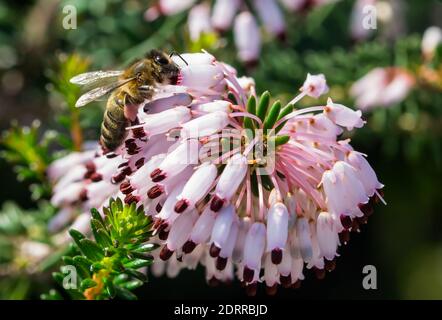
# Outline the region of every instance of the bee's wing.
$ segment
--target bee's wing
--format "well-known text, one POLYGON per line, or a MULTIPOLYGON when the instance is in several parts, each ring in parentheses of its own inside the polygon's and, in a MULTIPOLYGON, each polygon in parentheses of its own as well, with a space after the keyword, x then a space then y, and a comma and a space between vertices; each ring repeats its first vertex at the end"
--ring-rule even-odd
POLYGON ((84 73, 77 75, 70 79, 71 83, 83 86, 89 85, 93 85, 94 83, 99 82, 104 79, 107 78, 114 78, 118 77, 122 75, 123 71, 103 71, 99 70, 101 71, 96 71, 84 73))
POLYGON ((130 79, 126 79, 103 86, 95 88, 87 92, 81 96, 80 97, 77 101, 75 106, 77 107, 81 107, 103 96, 108 94, 117 88, 133 80, 135 78, 128 78, 130 79))

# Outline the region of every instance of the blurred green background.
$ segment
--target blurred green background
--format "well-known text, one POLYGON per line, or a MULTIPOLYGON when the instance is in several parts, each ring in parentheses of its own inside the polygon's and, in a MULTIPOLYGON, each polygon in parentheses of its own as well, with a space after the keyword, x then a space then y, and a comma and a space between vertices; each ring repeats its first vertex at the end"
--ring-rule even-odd
MULTIPOLYGON (((35 1, 3 1, 0 6, 0 129, 4 131, 2 148, 3 156, 0 160, 0 204, 4 204, 0 214, 0 298, 35 298, 52 286, 48 269, 42 273, 19 267, 11 271, 8 266, 17 264, 15 244, 28 237, 49 244, 46 223, 55 210, 44 206, 49 193, 43 170, 56 151, 75 149, 69 137, 73 119, 77 115, 85 140, 96 140, 102 112, 102 103, 77 111, 72 110, 63 93, 57 92, 57 84, 63 83, 69 56, 74 53, 88 60, 90 70, 120 68, 153 47, 184 52, 204 47, 221 60, 234 65, 240 73, 254 77, 259 91, 267 90, 287 101, 302 83, 307 72, 325 74, 334 100, 352 106, 353 102, 347 93, 350 85, 376 66, 397 66, 412 69, 421 63, 420 43, 423 32, 431 25, 442 24, 442 3, 436 0, 422 1, 417 0, 401 1, 404 28, 398 34, 388 34, 383 24, 367 41, 353 42, 349 33, 350 16, 354 1, 344 0, 300 14, 285 12, 288 39, 282 43, 265 34, 259 65, 253 69, 246 68, 237 60, 231 30, 213 42, 191 43, 186 26, 186 12, 148 22, 142 17, 152 1, 115 0, 97 1, 80 0, 74 1, 45 0, 35 1), (62 28, 63 7, 72 3, 78 11, 77 30, 66 30, 62 28), (18 127, 11 131, 11 120, 17 120, 18 127)), ((299 290, 281 289, 275 298, 423 299, 442 299, 442 138, 442 95, 440 90, 419 85, 404 101, 389 108, 379 108, 364 115, 369 124, 351 137, 354 148, 367 154, 380 179, 386 186, 384 190, 388 206, 379 206, 360 234, 353 234, 349 245, 342 248, 336 270, 319 282, 310 271, 299 290), (377 268, 378 290, 363 290, 363 265, 373 265, 377 268), (414 122, 413 126, 403 126, 404 114, 414 122)), ((150 277, 150 283, 136 291, 141 299, 164 298, 242 298, 246 296, 238 283, 212 288, 205 283, 203 268, 193 271, 182 271, 176 279, 150 277)), ((392 21, 401 19, 398 12, 394 12, 392 21)), ((264 296, 262 288, 257 294, 264 296)))

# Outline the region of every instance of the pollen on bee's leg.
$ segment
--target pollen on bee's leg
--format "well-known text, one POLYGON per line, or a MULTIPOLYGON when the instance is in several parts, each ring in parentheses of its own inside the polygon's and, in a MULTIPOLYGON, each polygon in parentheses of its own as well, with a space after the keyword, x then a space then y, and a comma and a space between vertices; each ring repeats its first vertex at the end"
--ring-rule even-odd
POLYGON ((154 186, 148 190, 147 195, 149 199, 154 199, 160 196, 164 191, 162 187, 158 185, 156 185, 154 186))
POLYGON ((153 182, 159 182, 165 179, 166 177, 166 175, 161 169, 157 168, 158 169, 154 169, 150 174, 150 176, 153 182))
POLYGON ((177 213, 181 213, 185 211, 188 208, 189 204, 187 200, 185 199, 180 199, 176 204, 174 208, 174 211, 177 213))

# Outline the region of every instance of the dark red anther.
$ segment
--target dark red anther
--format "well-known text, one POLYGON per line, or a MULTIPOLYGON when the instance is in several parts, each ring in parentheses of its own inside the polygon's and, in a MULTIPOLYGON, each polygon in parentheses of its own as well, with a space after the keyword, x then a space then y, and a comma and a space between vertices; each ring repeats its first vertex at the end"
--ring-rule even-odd
POLYGON ((84 201, 83 202, 88 200, 87 190, 86 189, 82 189, 79 195, 79 196, 80 201, 84 201))
POLYGON ((212 287, 216 287, 219 286, 220 282, 218 279, 213 276, 212 278, 208 280, 208 285, 212 287))
POLYGON ((85 166, 88 173, 90 173, 95 172, 96 168, 96 167, 93 161, 89 161, 85 163, 85 166))
POLYGON ((347 230, 343 230, 343 231, 339 233, 339 237, 340 243, 346 245, 350 240, 350 232, 347 230))
POLYGON ((351 231, 354 232, 359 232, 360 230, 360 228, 359 223, 357 219, 353 219, 352 224, 351 231))
POLYGON ((182 249, 184 253, 188 254, 190 253, 195 249, 196 245, 192 240, 188 240, 183 246, 182 249))
POLYGON ((132 129, 133 136, 138 139, 144 138, 146 135, 146 133, 142 127, 140 127, 132 129))
POLYGON ((347 230, 351 228, 352 224, 352 220, 350 216, 342 215, 341 214, 340 219, 341 223, 344 228, 345 229, 347 230))
POLYGON ((246 266, 245 265, 243 272, 243 277, 244 281, 248 283, 253 281, 255 271, 251 269, 246 266))
POLYGON ((273 264, 277 265, 281 263, 282 259, 282 254, 283 254, 281 249, 280 248, 276 248, 271 251, 271 260, 273 264))
POLYGON ((278 286, 276 283, 272 286, 266 286, 266 294, 270 296, 274 296, 277 292, 278 288, 278 286))
POLYGON ((112 152, 108 150, 104 150, 104 148, 103 148, 105 155, 106 153, 106 158, 110 159, 114 158, 118 156, 119 155, 114 152, 112 152))
POLYGON ((124 167, 127 167, 129 163, 127 160, 126 162, 124 162, 118 165, 119 170, 120 169, 124 167))
POLYGON ((335 259, 331 260, 324 259, 325 265, 325 270, 327 270, 329 272, 334 271, 336 267, 336 263, 335 259))
POLYGON ((220 253, 221 249, 214 244, 216 243, 212 243, 210 247, 209 252, 210 256, 214 258, 218 257, 219 253, 220 253))
POLYGON ((359 209, 363 212, 366 217, 367 215, 367 217, 372 215, 374 211, 374 209, 371 201, 367 202, 369 203, 363 204, 359 204, 359 209))
POLYGON ((187 200, 185 199, 181 199, 175 204, 174 211, 179 214, 183 212, 187 209, 189 205, 187 200))
POLYGON ((301 280, 298 279, 297 281, 292 284, 292 288, 295 289, 299 289, 301 286, 301 280))
POLYGON ((161 203, 158 203, 155 208, 156 212, 158 213, 162 210, 162 206, 161 203))
POLYGON ((257 284, 258 283, 254 282, 249 284, 246 286, 246 293, 247 295, 252 297, 256 295, 257 291, 257 284))
POLYGON ((381 189, 377 189, 378 194, 379 192, 379 197, 376 193, 374 196, 373 195, 375 203, 377 203, 381 202, 381 198, 380 197, 384 198, 384 191, 381 189))
POLYGON ((142 167, 144 165, 144 161, 145 161, 144 157, 139 159, 135 162, 135 167, 138 169, 142 167))
POLYGON ((125 197, 124 201, 126 204, 130 204, 139 202, 139 197, 137 196, 135 196, 131 194, 127 194, 125 197))
POLYGON ((219 211, 223 206, 224 202, 224 200, 215 195, 212 200, 210 205, 210 209, 215 212, 219 211))
POLYGON ((148 190, 147 195, 149 198, 150 199, 154 199, 160 196, 163 192, 164 191, 162 187, 158 185, 156 185, 154 186, 148 190))
POLYGON ((355 218, 358 220, 359 225, 367 224, 368 220, 368 217, 366 216, 361 216, 363 217, 359 217, 355 218))
POLYGON ((325 277, 326 273, 324 269, 321 269, 314 267, 314 271, 317 279, 319 280, 323 280, 325 277))
POLYGON ((162 171, 161 169, 157 168, 158 169, 154 169, 150 174, 150 176, 153 182, 159 182, 165 179, 166 177, 166 176, 162 171))
POLYGON ((227 264, 228 259, 226 258, 225 258, 218 256, 217 260, 216 261, 216 268, 220 271, 224 270, 227 264))
POLYGON ((102 175, 96 172, 95 172, 91 174, 90 177, 91 181, 96 182, 98 182, 102 180, 103 179, 102 175))
POLYGON ((158 234, 159 239, 164 241, 167 240, 169 232, 169 231, 165 229, 167 229, 167 225, 161 225, 165 227, 164 228, 160 227, 158 234))
POLYGON ((161 260, 166 261, 172 256, 173 252, 174 251, 169 250, 167 247, 167 245, 165 245, 162 249, 159 256, 160 256, 161 260))
POLYGON ((289 288, 290 287, 292 283, 291 275, 290 272, 287 276, 281 275, 280 276, 280 281, 281 285, 285 288, 289 288))
POLYGON ((129 181, 125 181, 120 184, 120 191, 124 194, 126 195, 129 194, 134 191, 129 181))

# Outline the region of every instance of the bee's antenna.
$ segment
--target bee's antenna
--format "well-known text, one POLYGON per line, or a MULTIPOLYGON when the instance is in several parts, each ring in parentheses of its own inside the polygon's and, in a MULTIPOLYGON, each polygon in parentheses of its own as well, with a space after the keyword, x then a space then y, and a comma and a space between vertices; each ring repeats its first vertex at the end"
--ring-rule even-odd
POLYGON ((187 67, 188 65, 188 64, 186 60, 178 53, 174 51, 169 55, 170 59, 173 55, 177 55, 186 65, 187 67))

